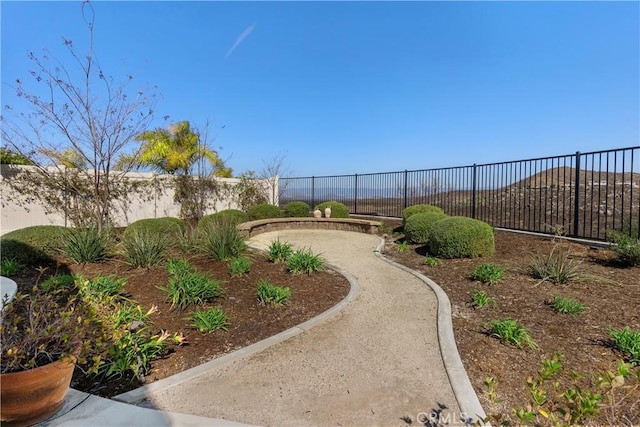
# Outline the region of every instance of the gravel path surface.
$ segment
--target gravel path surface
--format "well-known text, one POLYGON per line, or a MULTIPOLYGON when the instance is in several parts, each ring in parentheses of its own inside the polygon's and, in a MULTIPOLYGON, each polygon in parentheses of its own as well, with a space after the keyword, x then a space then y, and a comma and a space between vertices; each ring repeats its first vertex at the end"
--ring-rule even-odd
POLYGON ((437 301, 434 292, 414 275, 399 269, 377 257, 374 252, 380 243, 379 236, 352 232, 315 230, 285 230, 266 233, 253 237, 250 243, 265 248, 276 238, 321 254, 331 264, 351 274, 360 285, 360 292, 353 302, 338 314, 313 328, 255 354, 238 359, 171 387, 148 393, 144 406, 165 410, 258 425, 281 426, 315 425, 357 426, 362 425, 406 426, 405 416, 418 426, 419 420, 441 405, 448 407, 441 413, 456 422, 460 412, 444 367, 437 336, 437 301))

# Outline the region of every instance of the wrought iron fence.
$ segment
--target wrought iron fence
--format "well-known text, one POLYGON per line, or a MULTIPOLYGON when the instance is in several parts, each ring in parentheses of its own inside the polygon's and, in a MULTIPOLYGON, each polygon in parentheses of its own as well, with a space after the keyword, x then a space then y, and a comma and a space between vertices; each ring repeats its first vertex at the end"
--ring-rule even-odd
POLYGON ((601 240, 606 240, 608 230, 614 229, 638 235, 640 227, 640 146, 608 150, 485 164, 433 169, 333 176, 281 178, 280 183, 281 193, 280 204, 284 205, 290 201, 304 201, 312 207, 322 202, 332 200, 344 203, 352 214, 394 217, 401 217, 403 209, 413 204, 430 204, 442 207, 447 214, 466 216, 482 220, 496 227, 601 240))

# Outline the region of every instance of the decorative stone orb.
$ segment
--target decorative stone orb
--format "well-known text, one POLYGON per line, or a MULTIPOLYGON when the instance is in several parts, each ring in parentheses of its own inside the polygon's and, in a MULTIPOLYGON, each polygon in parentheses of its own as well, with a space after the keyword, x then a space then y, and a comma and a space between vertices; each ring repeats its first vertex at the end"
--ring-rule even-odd
POLYGON ((316 209, 313 213, 315 218, 321 218, 322 214, 320 210, 318 209, 316 209))
POLYGON ((326 218, 330 218, 331 216, 331 209, 330 207, 326 207, 324 211, 324 214, 326 218))

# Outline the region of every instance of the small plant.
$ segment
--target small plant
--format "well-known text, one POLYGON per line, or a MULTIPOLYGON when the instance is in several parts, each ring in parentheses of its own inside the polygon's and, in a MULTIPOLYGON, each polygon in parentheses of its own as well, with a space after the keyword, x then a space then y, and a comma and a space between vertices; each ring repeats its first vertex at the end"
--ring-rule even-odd
POLYGON ((236 223, 233 219, 226 217, 222 217, 206 223, 202 228, 199 228, 198 235, 199 246, 202 252, 213 260, 228 260, 239 255, 246 249, 245 236, 238 229, 236 223))
POLYGON ((379 230, 380 232, 385 234, 389 234, 393 232, 393 228, 392 227, 385 224, 384 221, 381 221, 379 226, 379 230))
POLYGON ((98 276, 90 280, 83 280, 81 276, 76 279, 84 283, 82 287, 81 285, 80 292, 86 294, 87 292, 95 294, 114 295, 121 293, 121 289, 126 285, 126 279, 122 278, 118 279, 114 276, 98 276))
MULTIPOLYGON (((570 373, 571 383, 563 386, 558 380, 563 370, 562 355, 557 354, 543 361, 537 376, 527 378, 527 387, 532 400, 524 407, 512 408, 513 419, 505 413, 490 413, 482 422, 495 421, 496 425, 518 425, 589 425, 589 421, 604 412, 608 425, 626 425, 629 420, 626 414, 629 408, 637 404, 634 391, 640 388, 640 368, 634 373, 631 365, 618 360, 616 370, 591 374, 570 373), (585 380, 591 378, 590 382, 585 380)), ((497 386, 495 378, 490 377, 484 380, 488 390, 488 397, 492 403, 500 402, 495 395, 497 386)))
POLYGON ((569 314, 576 315, 582 313, 586 307, 585 305, 575 300, 567 298, 563 298, 553 295, 552 300, 549 304, 556 312, 564 314, 569 314))
POLYGON ((309 249, 300 249, 293 252, 287 259, 287 269, 293 274, 300 274, 305 273, 310 275, 319 270, 322 269, 325 263, 324 259, 319 255, 315 254, 309 249))
POLYGON ((613 339, 613 347, 624 354, 628 361, 636 365, 640 366, 640 331, 631 330, 628 326, 618 330, 613 329, 609 332, 613 339))
POLYGON ((613 230, 609 231, 608 234, 609 241, 613 243, 612 250, 617 256, 619 261, 625 265, 630 266, 640 265, 640 239, 637 238, 637 228, 633 236, 633 232, 625 233, 613 230))
POLYGON ((479 290, 473 290, 472 301, 472 306, 476 308, 481 308, 491 304, 495 304, 495 299, 487 295, 486 292, 479 290))
POLYGON ((236 257, 231 260, 228 265, 230 273, 234 277, 241 276, 247 273, 251 267, 252 263, 251 259, 244 257, 236 257))
POLYGON ((172 309, 177 308, 180 312, 187 307, 197 305, 208 301, 223 294, 222 281, 212 279, 206 275, 195 271, 185 260, 179 260, 170 263, 167 267, 167 271, 173 276, 169 278, 168 286, 159 288, 167 293, 172 309))
POLYGON ((178 218, 170 217, 163 217, 161 218, 149 218, 136 221, 127 226, 124 233, 124 238, 126 238, 130 235, 136 232, 142 232, 166 235, 177 235, 183 233, 186 227, 184 221, 178 218))
POLYGON ((515 320, 507 318, 508 319, 496 320, 489 323, 489 329, 490 335, 498 338, 504 342, 517 346, 518 348, 522 348, 525 344, 532 349, 536 349, 537 345, 530 337, 528 331, 515 320))
POLYGON ((425 256, 424 261, 425 264, 430 267, 436 267, 442 264, 442 261, 435 257, 429 256, 425 256))
POLYGON ((497 283, 503 278, 504 272, 504 268, 496 264, 488 262, 489 263, 483 263, 478 265, 471 271, 470 275, 471 279, 480 281, 487 284, 492 285, 497 283))
POLYGON ((568 251, 558 251, 557 244, 551 251, 548 256, 540 255, 533 259, 529 266, 529 272, 535 279, 540 279, 540 283, 546 281, 550 281, 557 284, 565 284, 574 279, 579 277, 578 267, 581 263, 570 260, 568 251))
POLYGON ((269 303, 275 305, 280 305, 284 304, 290 300, 291 296, 291 290, 287 287, 281 287, 271 284, 267 279, 263 279, 259 281, 257 288, 257 297, 260 302, 264 304, 269 303))
POLYGON ((229 321, 228 316, 219 308, 211 308, 207 310, 195 310, 192 315, 186 319, 190 321, 194 327, 198 329, 201 332, 211 332, 220 329, 228 331, 229 321))
POLYGON ((198 230, 202 230, 208 226, 206 224, 222 220, 228 220, 234 222, 236 225, 245 222, 249 220, 248 215, 244 212, 240 210, 236 209, 227 209, 219 212, 202 217, 199 221, 197 227, 198 230))
POLYGON ((80 277, 72 274, 65 274, 63 275, 55 275, 48 278, 44 280, 40 283, 38 287, 42 290, 47 292, 54 291, 61 288, 70 288, 74 286, 76 282, 80 277))
POLYGON ((11 276, 17 273, 22 270, 24 266, 13 258, 4 258, 0 263, 0 276, 11 276))
POLYGON ((163 260, 168 248, 170 244, 169 237, 165 234, 152 231, 144 228, 139 228, 125 234, 122 243, 122 254, 127 262, 133 267, 150 267, 158 264, 163 260))
POLYGON ((63 254, 76 263, 89 263, 102 260, 108 258, 108 248, 111 237, 111 229, 100 229, 94 227, 71 229, 64 232, 64 243, 63 254))
POLYGON ((292 253, 293 253, 293 249, 291 244, 287 242, 281 242, 278 238, 277 240, 272 241, 267 250, 268 252, 268 256, 270 261, 276 263, 282 262, 286 262, 292 253))
POLYGON ((405 252, 409 249, 409 245, 408 241, 404 240, 404 241, 397 243, 396 248, 397 252, 405 252))

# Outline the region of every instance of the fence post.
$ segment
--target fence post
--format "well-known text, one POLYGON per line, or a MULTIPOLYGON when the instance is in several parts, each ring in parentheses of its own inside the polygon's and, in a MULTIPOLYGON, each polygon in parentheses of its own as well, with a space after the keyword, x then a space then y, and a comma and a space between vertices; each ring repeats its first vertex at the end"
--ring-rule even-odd
POLYGON ((404 172, 404 189, 403 204, 403 208, 406 209, 407 207, 408 199, 407 201, 408 195, 408 172, 406 169, 404 172))
POLYGON ((581 169, 580 160, 580 152, 578 151, 576 152, 575 173, 575 187, 574 198, 575 202, 574 207, 574 228, 573 232, 574 236, 578 237, 579 227, 579 210, 580 178, 580 167, 581 169))
POLYGON ((357 172, 354 176, 354 210, 357 215, 358 212, 358 176, 357 172))
POLYGON ((472 218, 475 219, 476 217, 476 188, 477 184, 476 173, 477 166, 474 162, 472 172, 472 218))
POLYGON ((311 186, 311 206, 312 210, 315 205, 315 195, 314 197, 315 189, 315 177, 313 176, 310 178, 312 179, 311 186))

